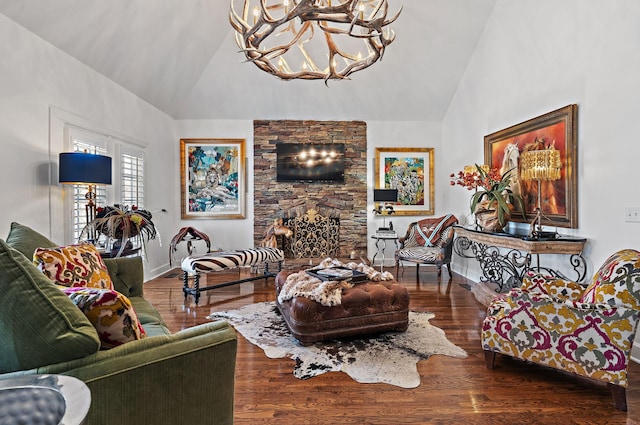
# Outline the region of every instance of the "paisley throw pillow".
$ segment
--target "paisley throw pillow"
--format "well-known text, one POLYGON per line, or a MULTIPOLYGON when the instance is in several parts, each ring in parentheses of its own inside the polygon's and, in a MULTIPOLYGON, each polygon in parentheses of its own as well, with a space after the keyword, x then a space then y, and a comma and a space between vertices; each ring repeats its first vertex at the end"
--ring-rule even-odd
POLYGON ((46 276, 56 284, 71 287, 87 287, 113 290, 113 285, 107 269, 95 246, 91 244, 80 244, 63 247, 47 248, 37 248, 33 256, 33 262, 46 276))
POLYGON ((75 305, 79 307, 95 328, 101 341, 101 349, 108 349, 132 341, 144 338, 146 334, 128 298, 117 291, 93 288, 85 288, 75 287, 61 289, 75 305))

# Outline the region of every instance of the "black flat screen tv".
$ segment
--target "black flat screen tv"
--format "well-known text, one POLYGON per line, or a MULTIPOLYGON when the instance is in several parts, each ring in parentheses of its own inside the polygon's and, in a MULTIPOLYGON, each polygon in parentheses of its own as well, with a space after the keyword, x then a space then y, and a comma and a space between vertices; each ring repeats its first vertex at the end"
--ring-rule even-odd
POLYGON ((308 182, 344 182, 345 160, 344 154, 345 148, 345 144, 341 143, 323 144, 291 143, 280 143, 276 145, 277 153, 277 182, 293 182, 297 181, 308 182))

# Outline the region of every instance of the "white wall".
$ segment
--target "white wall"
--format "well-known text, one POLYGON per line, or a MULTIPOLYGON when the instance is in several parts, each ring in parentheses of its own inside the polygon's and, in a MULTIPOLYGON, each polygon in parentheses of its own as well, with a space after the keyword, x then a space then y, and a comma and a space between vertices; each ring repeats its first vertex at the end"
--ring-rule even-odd
MULTIPOLYGON (((147 195, 149 210, 164 208, 170 211, 167 215, 156 214, 155 219, 164 240, 174 227, 176 208, 164 201, 170 201, 175 195, 167 191, 176 179, 174 150, 175 138, 174 122, 171 118, 4 16, 0 15, 0 122, 0 140, 2 152, 0 156, 0 197, 3 203, 0 209, 0 237, 5 238, 13 220, 34 228, 59 243, 64 243, 64 219, 63 188, 57 182, 57 155, 67 149, 54 121, 50 127, 50 110, 58 111, 57 117, 63 116, 91 126, 98 130, 116 133, 148 144, 147 195), (50 186, 50 168, 53 181, 50 186)), ((160 247, 157 240, 149 244, 149 260, 145 265, 145 275, 152 275, 161 269, 168 260, 168 247, 160 247)))
MULTIPOLYGON (((207 234, 210 238, 212 248, 225 249, 236 249, 253 247, 253 219, 254 215, 253 188, 253 120, 178 120, 177 125, 177 146, 174 152, 176 156, 175 164, 179 164, 180 152, 179 139, 202 138, 208 139, 240 138, 246 140, 245 150, 246 154, 247 179, 246 210, 245 219, 212 219, 180 220, 180 227, 191 226, 207 234)), ((175 197, 175 204, 179 211, 181 207, 180 200, 180 178, 178 177, 171 186, 175 197)), ((184 243, 177 246, 176 258, 181 258, 186 255, 186 247, 184 243)), ((206 249, 203 243, 200 247, 196 241, 195 245, 197 252, 203 252, 202 249, 206 249)))
MULTIPOLYGON (((178 138, 245 138, 247 143, 248 194, 246 220, 182 220, 180 226, 192 226, 208 234, 212 241, 212 246, 228 249, 248 247, 253 244, 253 120, 178 120, 177 125, 178 138)), ((373 214, 374 163, 376 147, 435 147, 436 181, 445 179, 440 175, 446 171, 438 167, 443 155, 441 144, 441 124, 432 122, 386 122, 375 121, 367 123, 368 155, 368 209, 369 213, 368 234, 372 234, 382 223, 373 214)), ((401 234, 411 221, 415 221, 417 217, 392 216, 391 220, 401 234)), ((436 191, 435 205, 437 214, 446 210, 442 191, 436 191)), ((393 249, 389 243, 386 253, 386 265, 393 265, 393 249)), ((368 243, 368 257, 372 258, 376 251, 374 240, 370 239, 368 243)), ((179 195, 180 191, 179 180, 174 185, 177 196, 176 205, 180 205, 179 195)), ((178 246, 177 258, 186 253, 186 247, 178 246)), ((309 117, 290 116, 282 119, 306 119, 309 117)), ((175 155, 179 155, 178 149, 175 155)))
MULTIPOLYGON (((147 146, 146 206, 154 212, 154 220, 160 232, 160 240, 152 241, 148 246, 149 261, 145 263, 145 277, 149 279, 168 269, 169 241, 181 226, 193 226, 210 235, 214 247, 229 249, 251 246, 253 239, 253 120, 174 120, 91 69, 4 16, 0 15, 0 100, 0 138, 4 155, 0 155, 0 176, 6 184, 0 190, 5 208, 0 209, 0 237, 7 234, 12 220, 28 225, 60 243, 65 243, 65 232, 64 187, 57 184, 57 154, 66 150, 62 130, 66 121, 98 131, 117 135, 147 146), (180 220, 179 138, 246 138, 248 179, 245 220, 180 220), (166 208, 167 214, 155 212, 166 208)), ((376 146, 435 147, 437 183, 443 170, 437 166, 442 158, 440 123, 426 122, 369 122, 368 127, 370 173, 367 184, 373 189, 373 164, 376 146)), ((416 217, 393 218, 397 229, 402 229, 416 217)), ((436 211, 442 210, 444 203, 441 191, 436 190, 436 211)), ((370 214, 369 234, 381 224, 370 214)), ((174 257, 179 259, 187 252, 182 243, 174 257)), ((280 119, 309 119, 309 116, 287 116, 280 119)), ((357 115, 333 119, 360 119, 357 115)), ((371 239, 369 257, 373 256, 373 243, 371 239)), ((371 198, 369 211, 374 207, 371 198)))
MULTIPOLYGON (((374 207, 373 196, 373 189, 375 185, 375 150, 379 147, 424 148, 434 148, 434 182, 437 186, 445 180, 444 169, 440 166, 445 155, 442 146, 441 122, 394 122, 372 121, 367 123, 367 146, 368 166, 367 171, 368 195, 368 235, 373 234, 377 228, 382 226, 382 218, 374 215, 372 211, 374 207)), ((399 236, 403 236, 409 224, 424 217, 414 216, 399 216, 393 215, 387 218, 387 224, 392 221, 395 229, 399 236)), ((442 215, 447 213, 445 195, 444 191, 436 189, 434 203, 435 215, 442 215)), ((391 266, 395 264, 394 257, 395 247, 390 241, 385 252, 385 266, 391 266)), ((376 253, 375 240, 368 238, 368 258, 371 259, 376 253)), ((376 264, 381 260, 381 252, 376 258, 376 264)))
MULTIPOLYGON (((640 187, 637 183, 637 159, 640 154, 640 145, 636 141, 640 125, 637 114, 640 91, 640 3, 633 0, 602 1, 598 0, 552 0, 518 1, 498 0, 443 123, 443 145, 447 151, 442 166, 454 172, 466 164, 483 161, 483 136, 572 103, 578 104, 578 228, 574 230, 560 229, 562 233, 579 235, 588 238, 585 254, 591 264, 589 275, 612 253, 623 248, 640 249, 640 223, 624 222, 624 208, 640 206, 640 187)), ((459 187, 447 189, 439 185, 440 190, 451 192, 449 205, 456 211, 467 211, 468 193, 459 187)), ((479 271, 474 261, 467 262, 455 257, 455 269, 477 279, 479 271)))

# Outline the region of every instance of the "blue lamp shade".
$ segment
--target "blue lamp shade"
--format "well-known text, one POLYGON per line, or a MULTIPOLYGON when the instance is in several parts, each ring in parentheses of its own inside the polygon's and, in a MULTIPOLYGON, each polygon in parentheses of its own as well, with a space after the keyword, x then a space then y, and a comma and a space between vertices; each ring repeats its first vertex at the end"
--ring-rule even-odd
POLYGON ((97 184, 108 185, 112 184, 112 159, 106 156, 82 152, 70 152, 68 153, 60 153, 59 158, 59 183, 72 184, 97 184))
POLYGON ((397 202, 398 194, 398 189, 374 189, 374 202, 397 202))

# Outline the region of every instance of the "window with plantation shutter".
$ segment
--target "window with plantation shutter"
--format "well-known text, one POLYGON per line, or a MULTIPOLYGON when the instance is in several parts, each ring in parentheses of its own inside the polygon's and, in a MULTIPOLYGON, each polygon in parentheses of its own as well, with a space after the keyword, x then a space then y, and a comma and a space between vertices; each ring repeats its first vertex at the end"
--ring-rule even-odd
POLYGON ((120 174, 121 196, 121 203, 130 206, 136 206, 141 209, 144 207, 144 160, 142 152, 136 152, 124 148, 120 156, 120 174))
MULTIPOLYGON (((109 156, 112 160, 112 186, 96 186, 96 206, 101 207, 118 204, 130 207, 135 206, 139 208, 144 208, 144 150, 115 137, 69 126, 67 132, 70 150, 77 152, 85 152, 109 156)), ((87 192, 87 185, 72 185, 71 204, 71 224, 72 240, 76 242, 86 237, 81 233, 87 224, 86 208, 87 202, 85 196, 87 192)))
MULTIPOLYGON (((88 201, 85 196, 87 192, 87 185, 81 184, 76 184, 72 186, 72 223, 73 241, 78 241, 84 228, 87 224, 86 208, 88 201)), ((89 133, 76 130, 70 132, 73 152, 85 152, 102 155, 108 155, 106 144, 104 140, 89 133)), ((107 188, 104 186, 96 186, 95 190, 96 196, 96 205, 105 205, 107 202, 107 188)))

